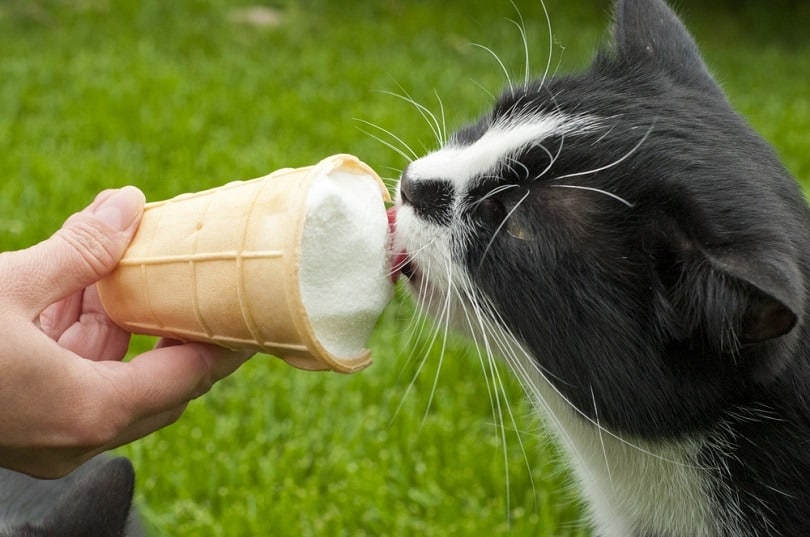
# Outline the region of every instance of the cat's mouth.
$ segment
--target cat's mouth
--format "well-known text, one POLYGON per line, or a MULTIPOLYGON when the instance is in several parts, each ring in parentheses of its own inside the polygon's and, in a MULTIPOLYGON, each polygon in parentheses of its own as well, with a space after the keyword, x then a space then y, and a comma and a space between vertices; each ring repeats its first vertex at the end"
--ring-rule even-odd
POLYGON ((408 252, 404 248, 397 246, 394 239, 396 232, 396 207, 390 207, 388 211, 389 234, 391 238, 391 279, 396 284, 401 274, 411 280, 415 277, 416 270, 410 259, 408 252))

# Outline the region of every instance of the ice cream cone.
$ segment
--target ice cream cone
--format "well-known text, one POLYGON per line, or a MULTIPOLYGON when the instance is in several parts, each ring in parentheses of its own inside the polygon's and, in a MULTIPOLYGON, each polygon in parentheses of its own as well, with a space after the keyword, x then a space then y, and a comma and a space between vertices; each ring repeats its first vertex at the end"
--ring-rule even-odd
POLYGON ((301 369, 353 372, 370 364, 370 352, 364 348, 369 333, 391 293, 388 275, 390 264, 385 251, 387 222, 383 200, 391 200, 376 172, 351 155, 334 155, 311 167, 280 170, 264 177, 147 204, 138 231, 116 270, 97 285, 104 308, 113 321, 130 332, 212 343, 233 349, 246 348, 274 355, 301 369), (313 194, 315 183, 321 191, 334 191, 356 205, 344 208, 338 200, 319 205, 313 199, 330 194, 313 194), (361 202, 339 191, 345 183, 367 197, 361 202), (349 288, 367 278, 377 298, 368 300, 369 287, 349 288), (349 338, 363 343, 341 347, 341 341, 349 338), (348 229, 358 225, 374 228, 368 230, 348 229), (358 211, 367 219, 357 225, 358 211), (369 233, 374 236, 374 245, 369 245, 369 233), (358 247, 364 260, 357 260, 358 247), (337 272, 333 286, 331 271, 337 272), (345 271, 357 265, 357 272, 345 271), (321 267, 319 255, 327 266, 321 267))

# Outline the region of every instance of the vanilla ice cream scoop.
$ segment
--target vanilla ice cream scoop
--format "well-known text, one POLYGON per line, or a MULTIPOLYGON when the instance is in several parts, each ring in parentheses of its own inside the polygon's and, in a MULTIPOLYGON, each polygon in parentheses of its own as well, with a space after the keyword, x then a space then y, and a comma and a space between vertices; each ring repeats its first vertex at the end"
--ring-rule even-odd
POLYGON ((384 201, 391 200, 381 180, 373 170, 351 155, 334 155, 311 167, 280 170, 259 179, 230 183, 214 189, 181 195, 169 200, 147 204, 139 229, 116 270, 97 285, 102 302, 113 321, 131 332, 213 343, 233 349, 247 348, 278 356, 296 367, 313 370, 327 369, 347 373, 364 368, 372 361, 365 343, 392 294, 387 215, 384 201))

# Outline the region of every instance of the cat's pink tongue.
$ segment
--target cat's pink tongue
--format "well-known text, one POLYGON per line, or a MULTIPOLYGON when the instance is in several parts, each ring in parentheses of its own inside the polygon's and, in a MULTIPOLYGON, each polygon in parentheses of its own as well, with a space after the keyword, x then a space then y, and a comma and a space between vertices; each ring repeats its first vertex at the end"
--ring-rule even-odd
MULTIPOLYGON (((403 250, 398 251, 392 251, 392 261, 391 278, 393 283, 397 282, 401 274, 402 269, 407 262, 407 253, 403 250)), ((396 231, 396 207, 390 207, 387 212, 389 229, 389 233, 392 243, 393 241, 393 237, 396 231)))

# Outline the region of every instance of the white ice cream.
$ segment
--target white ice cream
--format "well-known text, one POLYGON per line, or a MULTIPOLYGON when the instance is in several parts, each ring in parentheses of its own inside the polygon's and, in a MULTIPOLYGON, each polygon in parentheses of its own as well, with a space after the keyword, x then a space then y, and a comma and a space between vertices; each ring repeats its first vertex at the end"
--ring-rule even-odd
POLYGON ((353 358, 362 353, 379 316, 392 296, 391 269, 387 252, 388 232, 387 213, 381 197, 379 182, 369 176, 338 171, 315 179, 308 194, 300 255, 299 277, 302 299, 317 338, 330 353, 340 358, 353 358))

